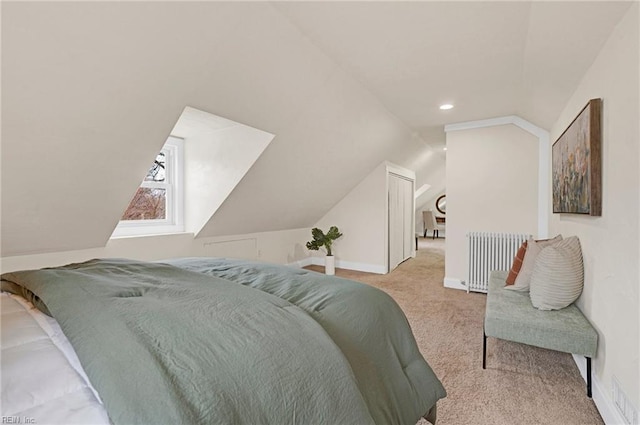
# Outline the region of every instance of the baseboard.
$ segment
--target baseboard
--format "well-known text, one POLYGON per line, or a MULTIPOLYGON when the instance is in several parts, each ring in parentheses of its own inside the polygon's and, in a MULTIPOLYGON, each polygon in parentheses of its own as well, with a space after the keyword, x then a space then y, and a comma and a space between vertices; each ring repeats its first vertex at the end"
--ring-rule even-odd
POLYGON ((465 285, 462 280, 455 278, 451 278, 445 277, 444 280, 444 287, 454 289, 462 290, 466 291, 468 289, 465 285))
MULTIPOLYGON (((373 264, 352 262, 340 260, 336 260, 336 267, 351 270, 373 273, 378 274, 386 274, 387 270, 385 265, 379 265, 373 264)), ((324 262, 321 263, 324 264, 324 262)))
MULTIPOLYGON (((380 274, 386 274, 387 272, 385 265, 379 265, 364 263, 353 262, 336 259, 335 266, 338 268, 380 274)), ((325 266, 324 257, 311 256, 301 260, 287 264, 287 265, 300 268, 311 265, 325 266)))
MULTIPOLYGON (((618 411, 606 391, 603 385, 599 381, 596 375, 592 372, 592 399, 603 420, 606 425, 626 425, 627 423, 618 411)), ((574 361, 578 367, 581 375, 586 385, 586 360, 584 356, 572 354, 574 361)))

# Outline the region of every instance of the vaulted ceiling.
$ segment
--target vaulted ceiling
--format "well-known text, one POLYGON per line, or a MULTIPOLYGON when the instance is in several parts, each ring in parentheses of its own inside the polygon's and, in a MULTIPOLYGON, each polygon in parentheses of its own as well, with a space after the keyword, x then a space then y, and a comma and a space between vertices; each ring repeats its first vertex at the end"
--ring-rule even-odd
POLYGON ((186 105, 270 132, 277 136, 206 225, 200 236, 235 234, 312 226, 383 159, 414 167, 420 180, 442 165, 443 124, 515 114, 546 128, 551 125, 630 2, 520 2, 2 2, 2 256, 104 246, 152 159, 166 139, 186 105), (455 103, 455 109, 445 112, 437 109, 441 102, 455 103))
POLYGON ((516 114, 543 128, 549 128, 615 26, 630 6, 632 2, 598 1, 520 1, 496 2, 420 1, 413 2, 277 2, 275 6, 317 46, 364 85, 395 115, 426 140, 437 141, 439 128, 444 124, 516 114), (451 102, 456 108, 446 112, 439 111, 438 105, 451 102))

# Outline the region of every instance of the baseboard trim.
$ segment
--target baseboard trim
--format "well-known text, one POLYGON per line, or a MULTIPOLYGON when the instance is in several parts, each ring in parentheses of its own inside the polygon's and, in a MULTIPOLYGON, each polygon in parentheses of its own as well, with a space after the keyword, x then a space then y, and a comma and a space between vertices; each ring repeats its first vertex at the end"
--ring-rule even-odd
MULTIPOLYGON (((592 371, 592 399, 603 420, 606 425, 626 425, 627 423, 614 405, 610 397, 608 397, 604 387, 599 381, 596 375, 592 371)), ((579 370, 582 377, 586 385, 586 361, 584 356, 573 354, 571 354, 579 370)))
POLYGON ((466 291, 467 287, 464 285, 462 280, 461 279, 445 277, 444 280, 444 287, 454 289, 462 290, 466 291))
MULTIPOLYGON (((380 265, 364 263, 351 262, 347 261, 337 260, 336 263, 336 267, 351 270, 366 272, 377 274, 386 274, 387 270, 385 265, 380 265)), ((324 262, 321 263, 324 264, 324 262)))
MULTIPOLYGON (((336 267, 350 270, 366 272, 377 274, 386 274, 387 272, 385 265, 379 265, 364 263, 353 262, 336 259, 335 265, 336 267)), ((300 268, 311 265, 325 266, 324 257, 311 256, 301 260, 287 264, 287 265, 300 268)))

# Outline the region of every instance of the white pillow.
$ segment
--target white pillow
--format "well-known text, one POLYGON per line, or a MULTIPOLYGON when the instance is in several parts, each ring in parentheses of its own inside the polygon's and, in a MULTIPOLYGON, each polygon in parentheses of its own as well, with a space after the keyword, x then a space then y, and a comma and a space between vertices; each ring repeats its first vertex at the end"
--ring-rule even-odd
POLYGON ((533 306, 541 310, 557 310, 568 306, 574 302, 581 294, 584 282, 584 274, 583 259, 579 239, 574 236, 547 247, 543 248, 537 257, 531 278, 530 289, 530 296, 533 306))
POLYGON ((506 286, 505 289, 525 292, 530 290, 529 289, 531 277, 537 256, 544 247, 550 246, 562 240, 562 236, 560 234, 552 239, 542 240, 537 241, 530 237, 527 242, 527 247, 521 268, 515 280, 514 285, 506 286))

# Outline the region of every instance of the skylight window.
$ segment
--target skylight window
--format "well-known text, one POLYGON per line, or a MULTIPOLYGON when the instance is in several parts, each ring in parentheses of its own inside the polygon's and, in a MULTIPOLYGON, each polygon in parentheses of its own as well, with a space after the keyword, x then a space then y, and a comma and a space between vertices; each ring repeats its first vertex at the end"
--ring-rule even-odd
POLYGON ((170 137, 155 158, 141 184, 130 202, 112 236, 131 236, 172 233, 184 231, 183 218, 183 189, 182 185, 183 163, 183 140, 175 137, 170 137))

